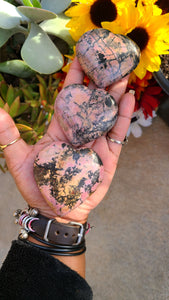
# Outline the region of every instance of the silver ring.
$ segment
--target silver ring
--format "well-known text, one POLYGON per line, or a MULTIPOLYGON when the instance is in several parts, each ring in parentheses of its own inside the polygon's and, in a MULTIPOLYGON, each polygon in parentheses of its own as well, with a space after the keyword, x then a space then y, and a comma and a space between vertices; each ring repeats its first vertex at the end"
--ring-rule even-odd
POLYGON ((0 150, 3 150, 7 147, 13 144, 19 140, 20 139, 22 138, 20 137, 18 137, 18 138, 9 143, 5 145, 0 145, 0 150))
POLYGON ((112 142, 120 145, 125 145, 128 143, 128 139, 126 135, 125 137, 126 138, 122 141, 117 140, 112 138, 107 134, 107 138, 112 142))

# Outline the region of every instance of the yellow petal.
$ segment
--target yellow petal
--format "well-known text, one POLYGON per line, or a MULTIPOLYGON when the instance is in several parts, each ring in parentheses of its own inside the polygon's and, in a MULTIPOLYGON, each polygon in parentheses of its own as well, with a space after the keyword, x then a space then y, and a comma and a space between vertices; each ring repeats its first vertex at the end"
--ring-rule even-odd
POLYGON ((103 28, 104 28, 110 31, 115 34, 125 34, 125 29, 120 25, 116 22, 102 22, 101 24, 103 28))
POLYGON ((71 17, 78 17, 85 14, 89 13, 90 7, 85 4, 80 4, 75 6, 74 6, 68 9, 65 13, 66 16, 71 17))

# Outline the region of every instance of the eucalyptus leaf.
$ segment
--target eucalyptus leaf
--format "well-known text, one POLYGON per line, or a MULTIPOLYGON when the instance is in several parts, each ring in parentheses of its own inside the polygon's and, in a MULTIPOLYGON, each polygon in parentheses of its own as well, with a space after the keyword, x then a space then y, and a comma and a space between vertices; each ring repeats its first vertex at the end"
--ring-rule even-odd
POLYGON ((30 66, 30 68, 40 73, 45 74, 50 74, 60 70, 63 65, 64 62, 63 57, 60 52, 45 32, 41 29, 39 25, 32 23, 31 22, 31 27, 30 32, 22 47, 21 52, 22 59, 30 66))
POLYGON ((45 21, 43 20, 53 19, 57 17, 55 13, 51 12, 47 11, 49 10, 40 9, 42 8, 33 7, 19 6, 18 9, 21 13, 27 17, 33 22, 39 23, 40 22, 45 21))
POLYGON ((26 21, 28 22, 29 20, 23 15, 18 11, 18 8, 11 4, 5 1, 1 0, 0 1, 0 28, 6 29, 10 29, 13 28, 18 25, 22 22, 26 21))
POLYGON ((61 13, 62 12, 70 5, 71 1, 72 0, 42 0, 41 3, 42 8, 46 9, 47 10, 51 11, 57 14, 61 13))
POLYGON ((70 19, 70 18, 64 15, 65 14, 60 14, 56 19, 43 21, 39 26, 46 32, 49 34, 55 35, 56 36, 62 39, 66 42, 71 46, 75 45, 75 41, 72 38, 69 32, 69 30, 70 29, 66 28, 66 25, 70 19))
POLYGON ((0 72, 2 72, 14 75, 21 78, 26 78, 31 76, 35 74, 35 73, 24 61, 20 60, 10 60, 12 61, 8 61, 1 63, 0 64, 0 72))
POLYGON ((2 47, 7 41, 10 37, 16 33, 20 32, 21 31, 17 28, 7 29, 0 28, 0 47, 2 47))

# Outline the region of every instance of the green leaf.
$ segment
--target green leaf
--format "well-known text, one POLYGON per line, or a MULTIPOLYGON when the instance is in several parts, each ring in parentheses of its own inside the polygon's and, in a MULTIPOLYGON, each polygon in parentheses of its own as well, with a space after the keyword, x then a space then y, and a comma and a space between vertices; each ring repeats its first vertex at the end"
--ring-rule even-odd
POLYGON ((16 119, 16 123, 17 122, 20 124, 30 127, 30 122, 28 122, 25 120, 21 119, 21 117, 20 117, 16 119))
POLYGON ((35 7, 31 7, 19 6, 18 9, 22 14, 29 18, 32 22, 36 22, 37 23, 41 22, 45 20, 52 19, 57 17, 56 14, 53 13, 43 9, 35 7))
POLYGON ((24 88, 22 88, 22 91, 26 99, 27 99, 31 100, 33 98, 31 93, 28 89, 24 88))
POLYGON ((14 101, 10 107, 9 112, 10 115, 13 119, 16 115, 17 117, 17 113, 19 109, 20 105, 20 99, 18 96, 14 101))
POLYGON ((39 110, 39 108, 38 107, 34 107, 32 110, 31 117, 31 122, 35 122, 38 116, 39 110))
POLYGON ((7 29, 0 28, 0 47, 2 47, 12 35, 18 32, 20 32, 20 29, 19 28, 7 29))
POLYGON ((71 1, 72 0, 42 0, 41 3, 42 8, 46 9, 47 10, 51 11, 57 14, 61 13, 62 12, 70 5, 71 1))
POLYGON ((54 114, 50 113, 48 115, 48 119, 47 117, 48 125, 50 123, 52 119, 52 115, 54 114))
POLYGON ((52 34, 62 39, 66 42, 71 46, 75 45, 75 41, 72 38, 69 32, 69 30, 70 29, 66 28, 66 25, 70 19, 70 18, 64 15, 65 14, 59 14, 57 18, 52 20, 48 20, 43 22, 39 25, 43 30, 49 34, 52 34))
POLYGON ((1 81, 0 88, 0 93, 3 99, 6 100, 6 97, 8 89, 8 85, 6 83, 2 82, 1 81))
POLYGON ((3 108, 5 104, 5 103, 1 97, 0 98, 0 108, 3 108))
POLYGON ((34 75, 35 73, 24 61, 20 60, 12 60, 8 61, 5 62, 1 63, 0 64, 0 72, 8 73, 9 74, 14 75, 21 78, 27 78, 34 75))
POLYGON ((8 103, 5 103, 4 107, 3 108, 8 114, 9 112, 9 107, 8 103))
POLYGON ((26 6, 28 6, 33 7, 33 6, 30 0, 22 0, 23 4, 26 6))
POLYGON ((41 100, 45 100, 47 96, 46 93, 47 92, 43 85, 40 83, 39 86, 39 91, 41 100))
POLYGON ((57 96, 58 94, 58 90, 56 89, 53 95, 52 99, 52 103, 50 104, 54 104, 57 96))
POLYGON ((16 116, 22 115, 27 109, 29 106, 29 104, 27 103, 21 103, 17 113, 16 116))
POLYGON ((41 125, 45 118, 45 112, 42 110, 41 110, 38 117, 37 122, 38 127, 40 125, 41 125))
POLYGON ((45 81, 40 75, 36 74, 37 77, 39 81, 43 86, 46 90, 47 88, 47 86, 45 81))
POLYGON ((39 111, 38 107, 34 107, 32 111, 31 118, 31 122, 33 123, 37 120, 39 112, 39 111))
POLYGON ((33 131, 33 129, 29 126, 22 124, 16 124, 16 126, 20 132, 24 132, 33 131))
POLYGON ((6 102, 7 102, 10 107, 13 102, 15 98, 14 91, 14 89, 12 85, 9 85, 9 86, 6 97, 6 102))
POLYGON ((32 0, 32 3, 34 7, 42 8, 41 7, 41 5, 39 1, 37 0, 32 0))
POLYGON ((3 81, 4 81, 4 76, 3 78, 2 74, 0 74, 0 82, 3 81))
POLYGON ((23 59, 30 67, 32 69, 40 73, 46 74, 50 74, 56 72, 62 68, 64 62, 63 57, 60 52, 45 32, 36 24, 32 23, 30 33, 27 38, 22 47, 21 51, 21 55, 23 59))
POLYGON ((32 131, 28 132, 26 132, 21 134, 22 139, 29 144, 34 144, 36 142, 37 138, 37 136, 35 132, 34 131, 30 132, 32 131))
POLYGON ((42 125, 37 128, 37 131, 38 135, 41 134, 43 134, 46 127, 46 120, 42 125))
POLYGON ((18 11, 17 7, 5 1, 1 0, 0 1, 0 27, 4 29, 9 29, 13 28, 18 25, 23 21, 28 21, 26 22, 30 21, 18 11))

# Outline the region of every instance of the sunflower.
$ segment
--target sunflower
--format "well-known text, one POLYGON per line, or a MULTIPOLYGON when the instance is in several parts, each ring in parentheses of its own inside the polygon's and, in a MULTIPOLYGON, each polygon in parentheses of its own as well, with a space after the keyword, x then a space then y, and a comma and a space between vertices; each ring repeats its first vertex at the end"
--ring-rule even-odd
POLYGON ((71 17, 71 20, 67 23, 66 27, 70 28, 70 33, 73 39, 76 41, 87 31, 92 29, 101 27, 101 22, 106 21, 113 22, 111 21, 118 22, 119 20, 122 16, 122 9, 132 3, 133 7, 135 4, 135 0, 128 0, 126 5, 126 0, 84 0, 78 1, 81 3, 77 3, 78 2, 74 0, 71 2, 76 2, 76 3, 73 7, 69 8, 65 13, 66 16, 71 17))
POLYGON ((153 15, 160 15, 162 13, 162 9, 157 5, 157 0, 144 0, 140 1, 136 0, 136 6, 139 7, 140 5, 143 6, 153 5, 153 15))
POLYGON ((154 7, 153 3, 148 5, 144 5, 141 1, 139 1, 137 7, 131 7, 128 10, 127 8, 123 10, 123 22, 121 22, 117 25, 113 22, 103 22, 102 27, 107 29, 117 34, 122 34, 126 35, 134 41, 139 47, 141 51, 141 55, 140 62, 137 67, 134 71, 137 76, 141 79, 145 76, 147 70, 151 72, 159 71, 161 62, 160 55, 169 53, 169 14, 159 15, 154 15, 154 7))

